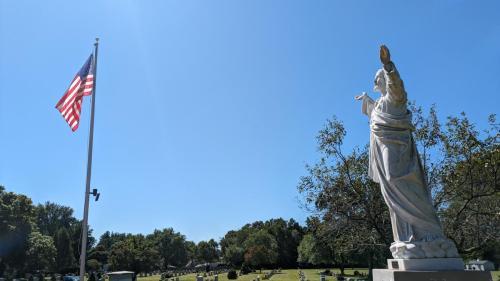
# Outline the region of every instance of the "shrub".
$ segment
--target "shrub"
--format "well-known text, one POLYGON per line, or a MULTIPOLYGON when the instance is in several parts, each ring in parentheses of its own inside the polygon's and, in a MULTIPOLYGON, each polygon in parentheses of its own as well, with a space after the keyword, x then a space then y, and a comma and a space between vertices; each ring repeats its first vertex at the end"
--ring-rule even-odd
POLYGON ((360 275, 359 271, 355 270, 354 272, 354 276, 359 276, 360 275))
POLYGON ((236 270, 229 270, 227 274, 227 279, 232 280, 234 280, 238 278, 238 276, 236 270))

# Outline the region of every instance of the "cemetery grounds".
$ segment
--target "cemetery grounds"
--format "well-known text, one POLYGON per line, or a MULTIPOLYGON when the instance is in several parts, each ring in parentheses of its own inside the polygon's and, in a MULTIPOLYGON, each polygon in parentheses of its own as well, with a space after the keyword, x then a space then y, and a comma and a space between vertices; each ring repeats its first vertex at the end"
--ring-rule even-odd
MULTIPOLYGON (((299 280, 299 269, 289 269, 287 270, 282 270, 281 273, 277 273, 272 276, 270 280, 277 281, 292 281, 299 280)), ((302 272, 305 274, 306 280, 313 281, 320 281, 320 273, 324 270, 318 269, 302 269, 302 272)), ((254 280, 258 276, 262 277, 260 279, 261 281, 264 274, 270 270, 262 270, 262 273, 257 272, 244 275, 238 277, 237 281, 250 281, 254 280)), ((353 276, 355 269, 361 273, 367 274, 369 269, 363 268, 353 268, 351 269, 345 269, 344 273, 346 274, 346 277, 353 276)), ((137 281, 160 281, 160 275, 152 275, 154 276, 141 277, 137 277, 137 281)), ((179 277, 180 281, 196 281, 196 273, 186 275, 179 277)), ((500 280, 500 271, 492 271, 491 273, 493 278, 491 279, 494 281, 500 280)), ((229 281, 227 278, 227 273, 223 273, 219 275, 219 281, 229 281)), ((330 276, 326 276, 326 281, 337 281, 334 277, 330 276)), ((331 269, 332 272, 340 273, 340 269, 331 269)), ((350 277, 354 278, 355 281, 355 277, 350 277)))

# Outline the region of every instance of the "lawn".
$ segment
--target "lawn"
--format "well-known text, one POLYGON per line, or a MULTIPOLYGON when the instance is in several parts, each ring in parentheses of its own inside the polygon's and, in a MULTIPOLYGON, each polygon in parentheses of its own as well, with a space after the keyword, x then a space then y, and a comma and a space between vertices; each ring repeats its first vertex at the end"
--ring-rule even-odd
MULTIPOLYGON (((280 273, 275 274, 270 280, 273 281, 298 281, 298 274, 299 270, 295 269, 291 269, 287 270, 284 270, 280 273)), ((311 281, 320 281, 320 272, 323 270, 317 269, 305 269, 301 271, 303 271, 307 279, 311 281)), ((263 270, 262 273, 252 273, 247 275, 239 276, 237 280, 240 281, 251 281, 255 279, 258 275, 261 276, 261 281, 264 273, 270 271, 263 270)), ((160 275, 153 275, 155 276, 141 277, 137 277, 138 281, 160 281, 160 275)), ((181 276, 179 281, 196 281, 196 274, 188 274, 190 275, 181 276)), ((345 272, 346 275, 352 275, 355 270, 365 273, 369 271, 366 269, 346 269, 345 272)), ((490 273, 492 273, 493 281, 500 280, 500 271, 494 271, 490 273)), ((219 274, 219 281, 228 281, 227 277, 227 273, 219 274)), ((335 279, 331 276, 327 276, 326 279, 328 281, 334 281, 335 279)), ((333 272, 340 272, 340 269, 332 269, 333 272)))
MULTIPOLYGON (((276 281, 293 281, 298 280, 299 273, 298 275, 299 270, 295 269, 291 269, 287 270, 282 270, 281 273, 277 273, 269 280, 276 281)), ((311 281, 319 281, 320 277, 320 272, 323 270, 317 269, 305 269, 301 271, 303 271, 307 279, 311 281)), ((258 276, 262 278, 265 272, 270 272, 267 270, 263 270, 262 273, 253 273, 241 276, 238 277, 237 281, 250 281, 254 280, 258 276)), ((160 277, 158 274, 154 276, 142 277, 138 277, 138 281, 159 281, 160 277)), ((188 274, 190 275, 181 276, 179 281, 196 281, 196 274, 188 274)), ((353 274, 354 270, 361 272, 367 273, 367 269, 346 269, 345 274, 349 275, 353 274)), ((228 281, 227 277, 227 273, 219 274, 219 281, 228 281)), ((328 281, 334 281, 335 279, 331 276, 327 276, 326 279, 328 281)), ((339 272, 341 271, 335 268, 334 272, 339 272)))

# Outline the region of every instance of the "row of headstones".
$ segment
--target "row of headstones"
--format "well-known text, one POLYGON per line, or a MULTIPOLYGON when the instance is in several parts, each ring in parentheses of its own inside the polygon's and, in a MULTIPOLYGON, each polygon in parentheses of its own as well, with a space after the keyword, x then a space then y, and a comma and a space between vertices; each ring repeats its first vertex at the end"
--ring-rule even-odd
POLYGON ((195 280, 200 281, 219 281, 217 273, 216 275, 213 275, 213 278, 205 277, 199 275, 195 278, 198 278, 195 280))
POLYGON ((271 278, 274 274, 281 272, 281 269, 278 270, 274 269, 272 270, 268 273, 265 273, 263 277, 263 280, 267 280, 271 278))

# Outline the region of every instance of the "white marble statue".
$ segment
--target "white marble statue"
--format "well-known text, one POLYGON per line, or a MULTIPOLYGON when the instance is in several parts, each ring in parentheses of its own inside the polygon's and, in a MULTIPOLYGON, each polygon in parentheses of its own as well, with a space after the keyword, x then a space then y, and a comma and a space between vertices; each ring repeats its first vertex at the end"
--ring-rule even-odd
POLYGON ((390 54, 388 48, 382 44, 380 51, 380 57, 384 67, 376 72, 374 90, 380 92, 381 96, 375 101, 365 93, 354 98, 362 101, 362 112, 370 118, 370 151, 369 176, 376 182, 380 184, 384 199, 389 208, 394 240, 390 247, 393 257, 397 259, 437 258, 450 258, 459 257, 455 244, 444 236, 442 228, 433 206, 430 192, 425 179, 422 167, 412 134, 414 128, 411 122, 412 117, 407 108, 407 94, 399 74, 394 64, 390 59, 390 54))

